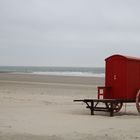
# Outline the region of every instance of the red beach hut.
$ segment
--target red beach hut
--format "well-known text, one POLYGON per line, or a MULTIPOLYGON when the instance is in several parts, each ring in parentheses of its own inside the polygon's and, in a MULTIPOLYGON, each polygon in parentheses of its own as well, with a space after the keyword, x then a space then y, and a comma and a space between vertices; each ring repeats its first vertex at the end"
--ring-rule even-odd
POLYGON ((91 111, 91 115, 95 114, 94 113, 94 111, 105 111, 110 112, 110 116, 113 116, 113 113, 116 113, 120 111, 122 107, 123 103, 136 103, 136 106, 139 113, 140 113, 140 58, 126 56, 120 55, 113 55, 105 59, 106 64, 105 71, 105 86, 103 87, 98 87, 98 99, 91 99, 75 100, 73 101, 83 102, 87 104, 87 109, 88 107, 91 111), (106 107, 100 107, 97 105, 101 102, 104 103, 106 107))
POLYGON ((104 99, 118 99, 135 100, 136 98, 137 91, 140 89, 140 59, 138 58, 131 57, 119 55, 114 55, 105 59, 106 63, 106 68, 105 83, 106 91, 104 94, 104 99))

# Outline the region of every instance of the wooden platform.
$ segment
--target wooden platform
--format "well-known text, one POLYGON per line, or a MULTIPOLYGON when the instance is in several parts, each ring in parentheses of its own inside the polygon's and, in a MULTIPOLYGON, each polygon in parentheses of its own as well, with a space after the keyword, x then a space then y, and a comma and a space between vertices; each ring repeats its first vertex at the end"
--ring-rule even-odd
POLYGON ((122 105, 124 103, 134 103, 135 101, 136 100, 131 100, 117 99, 85 99, 81 100, 74 100, 74 102, 82 102, 86 103, 88 109, 89 108, 91 112, 91 115, 94 115, 94 111, 100 111, 109 112, 110 114, 110 116, 114 116, 114 114, 116 110, 116 105, 120 105, 118 104, 122 105), (100 103, 104 103, 105 105, 105 107, 98 107, 99 102, 100 103))

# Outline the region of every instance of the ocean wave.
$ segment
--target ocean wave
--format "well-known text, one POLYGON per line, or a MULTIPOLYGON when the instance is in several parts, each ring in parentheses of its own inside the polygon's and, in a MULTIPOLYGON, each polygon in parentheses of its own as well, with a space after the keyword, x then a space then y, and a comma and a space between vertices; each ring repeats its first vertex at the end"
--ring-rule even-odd
POLYGON ((95 73, 81 72, 32 72, 33 74, 42 75, 55 75, 60 76, 58 75, 63 76, 81 76, 84 77, 82 76, 87 77, 105 77, 105 74, 104 73, 100 73, 100 74, 95 73))

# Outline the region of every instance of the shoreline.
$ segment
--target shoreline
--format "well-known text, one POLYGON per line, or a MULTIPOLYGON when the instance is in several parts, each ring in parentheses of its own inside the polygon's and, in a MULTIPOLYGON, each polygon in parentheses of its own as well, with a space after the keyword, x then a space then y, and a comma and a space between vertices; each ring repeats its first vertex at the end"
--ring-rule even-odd
POLYGON ((62 75, 69 76, 80 76, 97 77, 95 76, 100 77, 104 77, 105 69, 104 67, 66 67, 58 66, 60 67, 48 66, 40 66, 42 67, 36 66, 0 66, 0 72, 3 73, 17 73, 34 74, 45 75, 43 74, 48 75, 60 75, 64 76, 62 75))
POLYGON ((89 85, 104 85, 104 77, 94 77, 78 76, 69 76, 53 75, 42 75, 36 74, 20 73, 13 73, 9 72, 11 73, 0 73, 0 79, 1 83, 3 81, 8 81, 25 82, 29 82, 46 83, 57 83, 72 84, 89 85))

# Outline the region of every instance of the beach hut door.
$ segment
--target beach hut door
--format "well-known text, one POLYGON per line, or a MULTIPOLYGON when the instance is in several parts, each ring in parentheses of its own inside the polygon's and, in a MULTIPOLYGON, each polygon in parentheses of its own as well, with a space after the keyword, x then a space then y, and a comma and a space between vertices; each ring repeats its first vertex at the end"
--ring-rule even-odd
POLYGON ((122 98, 126 95, 124 95, 125 91, 124 93, 125 90, 124 88, 125 82, 125 78, 124 80, 125 74, 125 66, 124 68, 125 64, 124 61, 116 61, 118 60, 114 61, 112 69, 112 79, 111 84, 112 82, 112 87, 113 97, 116 98, 122 98))

